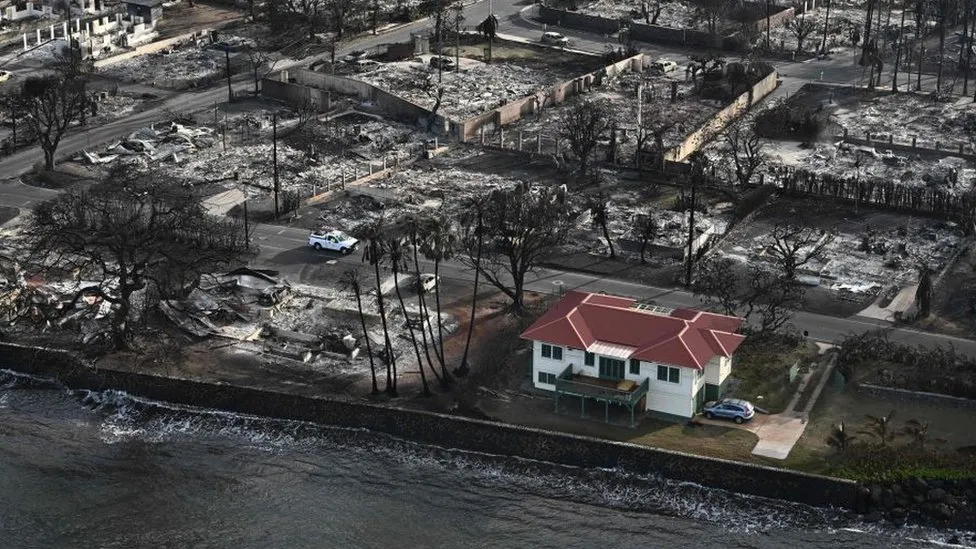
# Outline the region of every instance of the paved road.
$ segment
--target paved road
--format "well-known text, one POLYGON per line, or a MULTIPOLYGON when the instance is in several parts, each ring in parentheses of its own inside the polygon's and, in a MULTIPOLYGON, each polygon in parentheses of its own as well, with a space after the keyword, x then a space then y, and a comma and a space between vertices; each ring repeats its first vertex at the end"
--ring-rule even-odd
MULTIPOLYGON (((254 265, 277 269, 293 280, 311 284, 336 281, 342 270, 362 265, 359 256, 341 257, 313 251, 306 246, 307 231, 271 225, 257 225, 253 236, 261 251, 254 265)), ((60 151, 63 156, 71 155, 94 143, 109 141, 164 117, 166 111, 191 112, 226 100, 226 87, 219 86, 212 89, 168 97, 158 107, 109 124, 70 134, 62 143, 60 151)), ((680 290, 657 288, 599 276, 543 269, 530 275, 526 288, 538 292, 555 292, 561 289, 579 289, 612 293, 653 300, 667 306, 699 306, 695 296, 680 290)), ((24 186, 15 179, 43 157, 38 149, 29 149, 3 159, 0 163, 0 178, 8 179, 6 184, 0 184, 0 204, 25 208, 54 195, 55 191, 24 186)), ((856 66, 853 59, 834 59, 802 63, 776 63, 784 78, 784 88, 789 90, 811 80, 819 80, 822 70, 825 81, 847 83, 864 75, 863 68, 856 66)), ((823 341, 837 341, 852 333, 873 329, 884 324, 857 319, 848 319, 798 312, 794 322, 798 329, 808 331, 811 338, 823 341)), ((543 29, 520 14, 522 7, 511 0, 495 0, 492 7, 500 20, 499 32, 537 40, 543 29)), ((976 357, 976 341, 897 328, 892 333, 892 339, 913 344, 936 345, 952 344, 962 352, 976 357)), ((428 27, 430 22, 420 21, 377 36, 367 36, 349 44, 342 54, 349 50, 409 39, 410 33, 428 27)), ((600 53, 609 45, 615 47, 619 44, 611 38, 572 31, 564 31, 574 42, 574 48, 600 53)), ((445 288, 452 286, 459 291, 470 286, 474 274, 457 264, 442 265, 441 272, 445 288)), ((642 44, 642 51, 684 60, 691 51, 642 44)), ((474 25, 488 14, 487 2, 482 1, 465 8, 466 19, 474 25)), ((285 60, 277 68, 305 66, 324 56, 299 60, 285 60)), ((235 83, 235 89, 249 89, 247 77, 240 76, 235 83)), ((431 266, 425 263, 422 268, 430 270, 431 266)))

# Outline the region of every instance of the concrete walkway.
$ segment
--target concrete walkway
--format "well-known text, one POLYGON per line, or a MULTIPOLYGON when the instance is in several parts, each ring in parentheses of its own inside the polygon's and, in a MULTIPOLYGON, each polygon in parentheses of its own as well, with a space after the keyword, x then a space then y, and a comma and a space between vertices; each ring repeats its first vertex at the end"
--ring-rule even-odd
POLYGON ((900 291, 890 302, 887 306, 881 307, 877 304, 883 299, 883 295, 863 310, 858 313, 858 316, 880 320, 892 323, 896 321, 896 313, 905 313, 913 306, 918 288, 918 284, 903 287, 900 291))
POLYGON ((749 422, 741 425, 719 420, 700 419, 700 423, 743 429, 754 433, 759 439, 751 454, 784 461, 804 432, 810 412, 820 396, 828 380, 832 377, 837 354, 828 357, 821 355, 821 361, 828 361, 820 368, 825 368, 819 382, 802 410, 796 410, 797 403, 816 371, 812 369, 801 382, 794 396, 783 413, 767 415, 758 414, 749 422))

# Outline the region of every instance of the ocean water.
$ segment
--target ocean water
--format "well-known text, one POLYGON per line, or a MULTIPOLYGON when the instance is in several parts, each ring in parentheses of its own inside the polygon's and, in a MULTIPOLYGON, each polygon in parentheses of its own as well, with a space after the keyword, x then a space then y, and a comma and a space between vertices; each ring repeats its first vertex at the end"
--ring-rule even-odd
POLYGON ((111 391, 98 393, 69 391, 35 378, 0 371, 0 549, 67 548, 161 549, 166 548, 324 548, 641 548, 884 548, 946 546, 950 541, 976 547, 973 533, 859 523, 844 512, 746 496, 612 470, 592 470, 417 444, 368 431, 339 429, 152 402, 111 391))

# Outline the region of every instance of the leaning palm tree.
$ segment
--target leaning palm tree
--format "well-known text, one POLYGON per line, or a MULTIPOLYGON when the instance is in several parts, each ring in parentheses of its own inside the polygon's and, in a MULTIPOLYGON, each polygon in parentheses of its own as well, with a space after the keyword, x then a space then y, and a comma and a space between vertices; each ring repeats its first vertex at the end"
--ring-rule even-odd
POLYGON ((484 202, 480 199, 476 198, 471 200, 468 207, 464 209, 460 219, 464 232, 462 236, 465 246, 469 251, 472 245, 476 250, 473 264, 475 272, 474 284, 468 330, 464 349, 460 364, 456 370, 457 377, 465 377, 469 372, 467 359, 471 341, 477 305, 477 299, 481 260, 483 252, 484 242, 483 218, 484 202))
POLYGON ((352 268, 343 272, 342 277, 342 285, 346 288, 351 289, 354 294, 356 299, 358 312, 362 330, 366 345, 366 349, 370 364, 372 387, 371 393, 375 395, 379 393, 377 382, 375 363, 371 348, 371 344, 365 320, 362 303, 362 289, 363 277, 361 272, 358 269, 352 268))
MULTIPOLYGON (((425 227, 426 237, 422 241, 422 252, 425 258, 434 262, 435 294, 438 335, 435 347, 442 369, 442 375, 445 383, 450 381, 444 358, 443 333, 443 325, 441 311, 439 268, 441 263, 452 258, 458 245, 458 237, 454 225, 446 212, 439 212, 439 214, 428 219, 425 227)), ((431 328, 428 322, 428 329, 431 328)), ((433 340, 433 333, 430 334, 433 340)))
POLYGON ((380 266, 387 260, 387 253, 383 237, 384 233, 384 220, 381 215, 376 221, 367 223, 356 232, 359 239, 366 242, 363 250, 362 261, 370 264, 374 268, 378 311, 381 319, 386 350, 385 356, 386 370, 386 391, 390 396, 397 397, 397 376, 395 356, 389 334, 382 289, 382 281, 380 273, 380 266))
MULTIPOLYGON (((419 240, 425 221, 415 216, 409 216, 405 221, 405 229, 409 234, 413 257, 417 294, 421 320, 420 332, 425 356, 430 370, 442 385, 446 385, 444 379, 438 375, 430 355, 430 346, 427 339, 427 331, 425 325, 429 328, 428 311, 422 285, 418 252, 420 245, 419 240)), ((435 355, 442 364, 443 360, 435 348, 435 355)), ((431 330, 431 344, 435 343, 434 338, 431 330)))
POLYGON ((423 387, 423 396, 428 397, 432 395, 426 376, 416 336, 405 305, 399 283, 399 274, 408 268, 408 259, 406 247, 403 238, 392 234, 386 241, 386 247, 394 279, 394 287, 415 353, 423 387))

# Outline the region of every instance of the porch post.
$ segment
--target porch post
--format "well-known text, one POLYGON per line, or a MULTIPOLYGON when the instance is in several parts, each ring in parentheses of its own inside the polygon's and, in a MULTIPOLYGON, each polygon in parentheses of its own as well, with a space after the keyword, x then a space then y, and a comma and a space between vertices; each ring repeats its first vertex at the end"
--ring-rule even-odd
POLYGON ((631 428, 635 428, 635 422, 634 405, 633 402, 630 406, 631 418, 631 428))
POLYGON ((585 415, 585 397, 581 397, 581 416, 579 417, 583 418, 585 415))
POLYGON ((609 401, 605 401, 605 422, 609 423, 609 401))
POLYGON ((557 413, 559 412, 558 401, 559 395, 558 388, 555 393, 555 397, 554 401, 555 403, 555 407, 554 412, 557 413))

